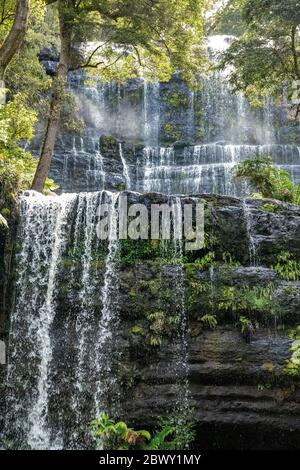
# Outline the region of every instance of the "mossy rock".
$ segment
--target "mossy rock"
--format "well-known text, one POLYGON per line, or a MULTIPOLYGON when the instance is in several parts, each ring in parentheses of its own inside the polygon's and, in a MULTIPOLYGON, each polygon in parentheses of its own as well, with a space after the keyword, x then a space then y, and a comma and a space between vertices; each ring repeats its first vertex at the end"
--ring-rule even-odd
POLYGON ((100 147, 100 151, 105 154, 108 153, 113 152, 117 152, 118 150, 118 141, 115 137, 102 135, 99 140, 100 147))

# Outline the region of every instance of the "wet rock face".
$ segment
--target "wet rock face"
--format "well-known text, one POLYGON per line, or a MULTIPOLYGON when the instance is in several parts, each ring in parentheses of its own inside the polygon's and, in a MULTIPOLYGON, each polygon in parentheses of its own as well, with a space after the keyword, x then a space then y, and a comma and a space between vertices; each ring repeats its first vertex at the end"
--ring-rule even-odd
MULTIPOLYGON (((238 318, 247 312, 233 307, 222 311, 219 294, 230 285, 240 290, 244 287, 254 295, 255 290, 276 282, 276 274, 271 270, 259 268, 223 268, 215 273, 213 299, 214 305, 206 303, 212 291, 202 289, 210 277, 208 272, 196 270, 191 274, 187 271, 186 292, 186 302, 189 314, 188 353, 188 368, 190 403, 194 408, 198 431, 197 444, 200 448, 297 448, 299 436, 300 395, 297 385, 285 372, 286 362, 290 358, 292 341, 287 333, 291 325, 299 323, 300 298, 294 306, 294 317, 283 318, 272 313, 273 301, 262 310, 252 311, 250 317, 259 324, 249 344, 245 341, 238 323, 238 318), (217 317, 219 325, 212 330, 204 326, 200 318, 211 310, 217 317), (279 323, 285 324, 285 332, 275 331, 275 325, 279 323), (194 296, 198 281, 201 288, 194 303, 194 296)), ((168 296, 172 297, 172 282, 168 287, 167 279, 172 279, 173 266, 161 268, 139 264, 135 269, 128 268, 120 274, 121 289, 122 343, 122 380, 129 386, 124 391, 123 409, 126 417, 138 426, 154 426, 157 415, 166 413, 176 405, 178 397, 178 370, 181 358, 176 347, 176 337, 169 338, 168 333, 163 334, 161 347, 148 346, 151 327, 147 321, 147 312, 163 308, 167 315, 172 315, 172 308, 168 311, 169 301, 168 296)), ((284 312, 286 300, 282 300, 279 311, 284 312)), ((282 289, 281 281, 277 280, 277 289, 282 289)), ((292 309, 289 305, 289 315, 292 309)))
MULTIPOLYGON (((78 108, 73 117, 83 119, 84 125, 80 135, 61 130, 56 146, 50 174, 64 192, 88 191, 126 188, 126 181, 118 147, 108 149, 98 144, 100 138, 110 136, 124 145, 124 157, 129 169, 131 180, 130 189, 161 192, 172 194, 190 194, 201 191, 235 195, 249 194, 249 190, 232 180, 231 170, 235 164, 257 154, 271 156, 275 164, 288 171, 295 182, 300 182, 300 137, 299 126, 289 120, 281 108, 267 104, 264 108, 253 110, 244 98, 232 94, 222 75, 216 74, 200 81, 198 91, 191 91, 177 73, 166 83, 147 83, 137 79, 129 80, 126 84, 110 83, 89 83, 84 71, 69 73, 69 88, 73 95, 78 108)), ((58 58, 56 51, 43 50, 40 59, 48 74, 54 75, 58 58)), ((41 130, 32 146, 34 153, 38 154, 43 135, 41 130)))
MULTIPOLYGON (((233 448, 237 449, 296 448, 300 433, 298 424, 300 408, 300 391, 287 381, 282 385, 278 374, 289 354, 290 342, 285 335, 272 334, 269 330, 261 329, 251 344, 247 346, 240 334, 234 326, 221 326, 213 331, 206 331, 190 341, 189 360, 190 403, 194 408, 197 421, 198 436, 197 447, 202 448, 233 448)), ((157 354, 153 353, 152 362, 143 366, 139 365, 139 374, 136 385, 128 394, 123 406, 126 414, 138 426, 153 425, 157 414, 165 413, 176 404, 177 391, 172 372, 174 357, 172 347, 169 343, 157 354)), ((195 328, 196 324, 190 323, 191 329, 195 328)))
MULTIPOLYGON (((108 390, 105 399, 106 409, 115 411, 117 402, 119 415, 133 425, 144 428, 153 426, 158 415, 163 415, 178 404, 179 390, 188 374, 190 404, 194 407, 197 424, 197 447, 202 448, 294 448, 299 437, 298 421, 300 410, 300 399, 297 386, 298 378, 288 372, 287 365, 291 357, 292 338, 299 323, 300 299, 300 279, 284 279, 276 267, 278 253, 286 249, 284 241, 289 239, 289 250, 295 261, 300 261, 299 246, 300 211, 298 207, 274 201, 248 199, 244 202, 238 198, 202 193, 195 197, 181 196, 182 205, 200 200, 205 202, 206 246, 195 252, 185 252, 179 264, 173 242, 161 244, 156 240, 123 240, 118 247, 118 258, 114 265, 114 282, 118 285, 112 298, 116 302, 117 320, 113 323, 112 338, 104 352, 110 361, 103 373, 101 386, 108 390), (187 355, 182 354, 182 337, 179 333, 182 312, 179 299, 184 299, 184 314, 188 324, 186 333, 187 355), (251 333, 247 333, 243 322, 245 318, 251 322, 251 333), (255 249, 256 266, 250 255, 251 242, 255 249)), ((73 202, 66 214, 66 225, 61 232, 61 255, 55 269, 55 287, 51 301, 53 320, 49 328, 51 359, 49 363, 48 420, 51 437, 61 433, 65 447, 85 447, 83 430, 95 414, 94 403, 99 376, 95 356, 99 337, 98 326, 102 324, 103 308, 103 287, 107 274, 107 243, 100 243, 93 236, 87 221, 87 215, 95 223, 99 199, 108 200, 113 193, 66 195, 73 202), (78 396, 78 380, 83 376, 82 393, 78 396), (78 368, 78 353, 83 364, 78 368), (84 310, 84 323, 79 321, 84 310)), ((38 234, 48 234, 50 248, 59 198, 46 199, 35 206, 27 228, 38 234), (42 224, 51 215, 46 228, 42 224)), ((35 394, 38 378, 35 374, 39 364, 38 353, 25 370, 22 360, 15 364, 16 377, 25 377, 27 382, 17 380, 12 390, 24 398, 29 388, 35 394)), ((143 203, 149 209, 152 204, 174 203, 174 197, 156 193, 123 192, 128 196, 128 204, 143 203)), ((31 286, 23 294, 27 306, 17 318, 19 334, 26 338, 32 314, 29 310, 31 286)), ((29 266, 29 284, 40 271, 29 266)), ((108 150, 117 144, 110 139, 102 142, 108 150)), ((37 346, 26 340, 26 355, 37 346)), ((45 295, 47 285, 42 285, 37 301, 45 295)), ((28 251, 32 249, 30 233, 27 232, 28 251)), ((44 256, 43 245, 38 245, 42 261, 44 256)), ((26 416, 25 406, 18 417, 26 416)), ((43 269, 50 269, 47 262, 43 269)))

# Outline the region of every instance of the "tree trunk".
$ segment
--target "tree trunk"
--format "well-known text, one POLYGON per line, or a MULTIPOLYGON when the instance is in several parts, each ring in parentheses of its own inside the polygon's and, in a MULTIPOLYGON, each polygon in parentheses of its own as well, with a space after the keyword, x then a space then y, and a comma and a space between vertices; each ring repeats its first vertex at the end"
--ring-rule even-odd
POLYGON ((11 29, 0 48, 0 81, 4 81, 5 71, 10 62, 15 54, 19 49, 23 41, 26 31, 28 22, 29 12, 29 8, 30 0, 18 0, 17 2, 16 11, 13 24, 11 29))
POLYGON ((32 189, 43 193, 44 186, 49 172, 58 130, 60 122, 61 110, 66 81, 70 60, 71 38, 71 25, 66 21, 64 7, 64 2, 60 0, 59 5, 60 15, 59 13, 60 27, 61 49, 60 54, 60 58, 52 89, 52 94, 48 119, 44 140, 39 161, 32 185, 32 189))

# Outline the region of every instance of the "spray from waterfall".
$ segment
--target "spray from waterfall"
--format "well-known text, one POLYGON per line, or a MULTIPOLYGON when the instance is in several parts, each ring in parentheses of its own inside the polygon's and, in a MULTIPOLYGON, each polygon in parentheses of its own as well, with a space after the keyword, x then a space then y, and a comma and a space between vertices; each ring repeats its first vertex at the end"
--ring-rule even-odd
POLYGON ((144 143, 145 147, 158 147, 159 137, 160 113, 160 84, 156 81, 152 83, 148 83, 145 79, 144 82, 144 143))

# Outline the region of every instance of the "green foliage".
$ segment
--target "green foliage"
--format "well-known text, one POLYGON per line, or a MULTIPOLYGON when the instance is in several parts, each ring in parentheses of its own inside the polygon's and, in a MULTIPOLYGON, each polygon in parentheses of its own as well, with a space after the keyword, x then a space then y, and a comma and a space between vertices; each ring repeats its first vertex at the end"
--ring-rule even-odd
POLYGON ((174 244, 173 240, 170 241, 166 240, 140 240, 142 239, 134 240, 128 239, 126 240, 122 240, 121 245, 121 253, 120 257, 122 265, 126 266, 134 264, 138 262, 147 261, 156 264, 172 264, 177 265, 182 263, 185 259, 185 257, 181 258, 174 258, 174 244))
POLYGON ((131 331, 134 335, 143 336, 145 335, 145 331, 144 330, 141 326, 137 325, 134 325, 131 329, 131 331))
POLYGON ((272 313, 276 308, 276 304, 274 296, 274 288, 272 284, 265 287, 260 287, 256 286, 252 287, 243 286, 238 288, 234 286, 223 286, 216 292, 215 305, 219 310, 224 311, 240 312, 244 311, 268 313, 272 313))
POLYGON ((203 32, 203 14, 206 4, 203 0, 158 0, 154 2, 143 2, 136 0, 107 0, 100 2, 90 2, 85 0, 81 2, 70 2, 63 12, 68 20, 68 26, 71 30, 75 42, 95 43, 95 49, 82 54, 74 54, 73 61, 78 67, 84 66, 89 69, 89 75, 99 78, 103 81, 115 80, 121 82, 127 79, 143 75, 149 80, 156 78, 162 81, 167 81, 175 70, 181 70, 183 78, 192 84, 196 84, 195 75, 204 59, 201 43, 203 32))
POLYGON ((34 111, 26 108, 23 95, 19 93, 14 97, 16 98, 7 104, 0 107, 0 204, 0 210, 6 209, 11 210, 14 205, 14 199, 17 192, 22 189, 26 189, 30 187, 32 177, 36 167, 36 162, 29 152, 24 151, 19 147, 18 142, 21 139, 30 139, 33 134, 33 129, 36 119, 36 115, 34 111))
POLYGON ((207 314, 203 316, 202 316, 200 320, 203 324, 206 327, 210 329, 215 329, 217 326, 218 322, 216 316, 217 315, 207 314))
POLYGON ((299 195, 299 185, 294 185, 289 176, 288 172, 274 168, 270 157, 266 156, 255 156, 255 158, 243 161, 236 166, 234 170, 234 175, 236 178, 248 180, 250 184, 260 192, 263 197, 276 199, 288 202, 295 202, 297 203, 299 195))
POLYGON ((252 324, 251 320, 243 316, 241 316, 238 321, 238 325, 239 325, 241 329, 241 333, 244 334, 248 331, 252 324))
MULTIPOLYGON (((7 217, 13 214, 16 195, 18 191, 30 188, 32 180, 36 167, 36 161, 29 152, 23 150, 24 143, 30 141, 34 135, 36 123, 41 117, 45 117, 48 110, 48 100, 47 95, 51 82, 39 61, 38 54, 42 48, 58 45, 55 35, 55 16, 53 7, 47 8, 47 16, 44 0, 31 0, 30 15, 28 29, 23 44, 10 63, 5 75, 6 97, 6 103, 0 107, 0 210, 7 217)), ((15 1, 6 0, 2 6, 2 22, 0 22, 0 43, 8 32, 12 24, 15 8, 15 1)), ((46 191, 58 188, 49 178, 45 186, 46 191)))
POLYGON ((180 140, 182 137, 182 132, 179 130, 177 128, 173 123, 166 123, 164 126, 164 130, 166 134, 168 139, 176 141, 176 140, 180 140))
POLYGON ((295 281, 300 279, 300 262, 294 259, 292 254, 288 252, 281 252, 277 257, 277 263, 273 268, 281 278, 287 280, 291 281, 295 281))
POLYGON ((222 34, 229 35, 240 36, 244 33, 245 29, 245 25, 243 20, 241 8, 241 0, 232 0, 228 2, 224 2, 224 5, 219 8, 218 9, 215 15, 213 15, 210 21, 213 34, 222 34))
POLYGON ((240 266, 240 264, 239 262, 234 260, 231 254, 232 253, 227 252, 223 252, 222 255, 222 259, 224 263, 227 268, 231 268, 240 266))
POLYGON ((300 326, 297 326, 295 329, 290 332, 290 338, 294 340, 293 341, 290 351, 292 354, 290 358, 286 361, 285 372, 288 375, 295 378, 299 378, 300 374, 300 326))
POLYGON ((165 436, 172 439, 167 441, 159 439, 160 442, 156 441, 156 447, 151 446, 151 440, 149 444, 149 449, 158 450, 185 450, 189 448, 195 439, 196 435, 195 430, 194 410, 190 408, 182 407, 175 411, 165 418, 160 418, 159 423, 161 430, 158 434, 159 434, 165 430, 173 430, 165 436))
POLYGON ((189 105, 189 99, 187 95, 181 91, 179 90, 173 90, 165 99, 167 103, 170 108, 176 108, 180 107, 187 108, 189 105))
MULTIPOLYGON (((278 0, 263 1, 259 0, 242 0, 240 4, 240 10, 243 21, 244 33, 232 43, 228 50, 223 53, 220 63, 220 67, 231 66, 230 81, 235 91, 243 90, 255 106, 264 103, 260 98, 269 95, 282 98, 283 94, 283 83, 300 78, 299 63, 300 54, 298 29, 299 25, 299 6, 296 0, 289 0, 285 2, 278 0)), ((290 99, 293 91, 290 85, 288 89, 290 99)))
POLYGON ((1 124, 0 145, 8 145, 13 141, 17 141, 23 139, 31 139, 33 136, 35 124, 38 116, 34 110, 29 108, 26 104, 27 95, 25 94, 17 93, 12 101, 9 102, 0 108, 0 120, 1 124))
POLYGON ((279 206, 272 203, 265 203, 261 205, 260 208, 262 210, 265 212, 270 213, 276 213, 281 211, 281 208, 279 206))
POLYGON ((163 341, 163 336, 171 336, 175 332, 178 325, 179 320, 179 316, 175 314, 176 315, 169 315, 162 311, 158 311, 156 312, 151 312, 146 315, 148 321, 149 337, 148 339, 150 346, 161 346, 163 341))
MULTIPOLYGON (((6 211, 6 216, 10 216, 15 202, 15 197, 18 191, 30 188, 37 162, 33 157, 30 152, 23 150, 19 144, 20 141, 30 141, 34 134, 34 128, 37 118, 37 113, 27 105, 27 93, 17 93, 11 101, 0 107, 0 206, 0 210, 4 216, 3 210, 6 211)), ((51 179, 47 179, 46 183, 45 190, 51 190, 57 188, 51 179)))
POLYGON ((204 270, 214 265, 215 255, 215 253, 210 251, 201 258, 197 258, 195 261, 195 266, 199 267, 202 270, 204 270))
POLYGON ((121 245, 121 253, 120 257, 123 265, 130 265, 140 260, 152 260, 161 257, 162 253, 161 240, 129 240, 122 240, 121 245))
POLYGON ((102 413, 99 418, 91 421, 90 431, 95 443, 96 449, 107 450, 182 450, 187 449, 193 441, 195 437, 193 413, 192 410, 180 410, 174 412, 168 417, 159 419, 158 431, 152 435, 147 430, 141 430, 137 431, 132 428, 129 428, 125 422, 117 422, 109 417, 107 413, 102 413))
POLYGON ((110 450, 114 449, 119 450, 130 450, 142 448, 145 444, 145 442, 150 440, 151 436, 150 433, 144 430, 138 431, 127 427, 126 423, 122 422, 116 422, 112 419, 106 413, 102 413, 99 419, 96 419, 91 422, 91 433, 95 440, 97 448, 103 450, 110 450))

